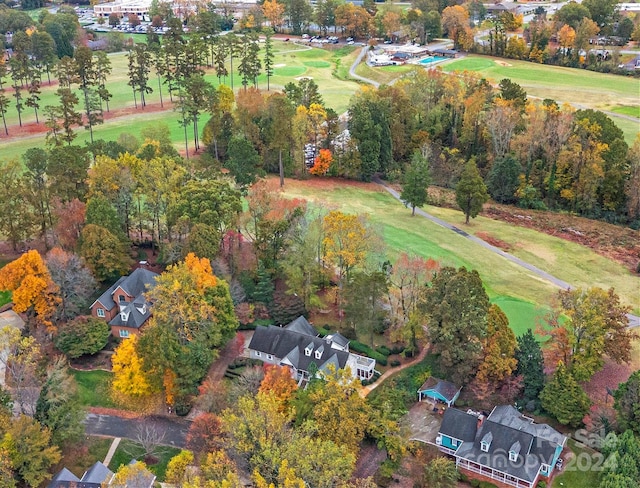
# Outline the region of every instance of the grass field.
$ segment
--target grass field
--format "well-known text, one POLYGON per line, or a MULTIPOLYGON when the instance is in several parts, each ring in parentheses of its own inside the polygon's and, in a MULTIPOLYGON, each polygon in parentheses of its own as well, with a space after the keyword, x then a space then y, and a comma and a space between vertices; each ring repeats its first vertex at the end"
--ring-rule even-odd
POLYGON ((112 373, 98 370, 92 371, 81 371, 72 369, 71 372, 75 378, 78 386, 78 392, 81 405, 89 407, 103 407, 107 408, 116 407, 115 403, 111 399, 109 393, 109 385, 112 377, 112 373))
POLYGON ((610 109, 613 112, 638 118, 640 118, 640 106, 615 106, 610 109))
MULTIPOLYGON (((536 326, 557 288, 537 276, 466 239, 423 218, 411 217, 411 213, 384 191, 376 191, 362 185, 350 185, 345 183, 321 185, 289 180, 285 185, 285 193, 292 197, 304 198, 329 209, 337 208, 349 213, 367 214, 382 234, 386 245, 386 256, 393 261, 402 252, 437 259, 444 265, 468 267, 479 271, 490 298, 504 308, 512 326, 518 334, 536 326)), ((511 252, 559 278, 578 286, 587 287, 592 286, 615 287, 624 302, 639 308, 637 291, 640 283, 621 266, 614 262, 601 257, 585 247, 531 230, 479 217, 468 226, 464 226, 462 213, 433 207, 425 209, 471 233, 483 231, 505 241, 519 243, 511 252)))
MULTIPOLYGON (((274 74, 270 79, 271 91, 280 90, 289 82, 295 82, 300 76, 311 77, 317 84, 327 106, 339 113, 346 111, 350 98, 359 87, 358 83, 348 80, 343 63, 348 63, 346 71, 357 54, 356 49, 350 45, 336 50, 311 48, 287 42, 274 41, 274 74)), ((113 141, 123 132, 129 132, 134 125, 133 135, 138 135, 142 128, 164 122, 170 127, 172 139, 180 151, 184 146, 184 133, 178 122, 178 115, 172 111, 145 113, 141 110, 136 114, 126 118, 110 120, 94 128, 94 137, 113 141)), ((134 101, 131 89, 127 84, 127 59, 124 53, 109 54, 112 65, 112 73, 106 85, 112 95, 110 110, 134 108, 134 101)), ((44 133, 33 136, 25 136, 16 140, 2 141, 3 149, 0 158, 7 160, 20 157, 29 147, 44 147, 44 133)), ((55 105, 59 102, 55 93, 57 86, 43 86, 41 97, 40 106, 55 105)), ((158 79, 153 77, 153 71, 149 83, 155 91, 147 96, 147 104, 160 104, 160 93, 158 89, 158 79)), ((12 104, 6 115, 9 126, 18 126, 18 117, 12 104)), ((79 135, 74 142, 81 144, 89 140, 89 132, 80 127, 75 132, 79 135)), ((23 124, 34 123, 36 118, 32 109, 23 111, 22 118, 23 124)), ((212 69, 205 77, 216 86, 220 83, 212 69)), ((267 78, 263 73, 258 79, 258 87, 266 91, 267 78)), ((236 74, 233 78, 233 86, 236 91, 242 87, 241 80, 236 74)), ((170 98, 167 90, 163 85, 162 95, 164 102, 170 98)), ((221 80, 228 85, 232 84, 231 78, 221 80)), ((201 125, 208 119, 207 114, 203 114, 201 125)), ((40 122, 44 124, 41 113, 40 122)), ((12 127, 8 129, 11 137, 12 127)))
POLYGON ((0 291, 0 306, 2 306, 10 302, 11 300, 11 292, 9 291, 0 291))
MULTIPOLYGON (((144 450, 142 446, 130 440, 123 439, 120 443, 108 467, 115 473, 121 465, 127 465, 133 459, 143 460, 144 450)), ((171 458, 180 453, 180 449, 166 446, 159 446, 153 456, 158 459, 158 462, 147 466, 150 471, 156 475, 157 481, 162 482, 165 480, 167 465, 171 458)))

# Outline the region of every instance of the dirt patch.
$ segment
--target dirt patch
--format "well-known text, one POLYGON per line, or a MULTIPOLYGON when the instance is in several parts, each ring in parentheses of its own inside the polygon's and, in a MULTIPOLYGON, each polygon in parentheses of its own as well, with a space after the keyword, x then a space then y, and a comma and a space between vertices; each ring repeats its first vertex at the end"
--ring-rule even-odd
POLYGON ((386 458, 387 457, 385 451, 379 449, 373 444, 367 443, 361 446, 353 475, 351 476, 354 478, 366 478, 372 476, 374 476, 379 467, 386 458))
POLYGON ((543 211, 526 210, 502 205, 493 204, 485 207, 482 215, 518 226, 530 228, 541 232, 586 246, 602 256, 622 264, 634 273, 640 259, 640 232, 629 228, 569 215, 543 211))
POLYGON ((495 60, 495 63, 499 65, 500 66, 506 67, 510 67, 513 65, 509 63, 504 61, 499 60, 495 60))
POLYGON ((616 390, 620 384, 627 381, 632 372, 632 368, 628 365, 624 364, 617 364, 609 359, 607 359, 602 370, 594 374, 592 378, 585 386, 585 390, 594 405, 605 405, 612 406, 613 400, 607 392, 616 390))
POLYGON ((73 369, 87 371, 99 369, 97 370, 111 371, 112 363, 111 365, 111 360, 113 353, 112 351, 101 351, 91 356, 84 356, 71 360, 70 365, 73 369))
POLYGON ((512 247, 510 244, 495 237, 486 232, 476 232, 476 236, 488 243, 504 251, 510 251, 512 247))
POLYGON ((339 188, 352 187, 362 189, 369 191, 384 192, 385 190, 379 185, 375 183, 367 182, 352 181, 338 178, 328 177, 312 177, 305 180, 287 180, 287 184, 295 185, 295 187, 303 189, 307 188, 310 189, 332 191, 339 188))

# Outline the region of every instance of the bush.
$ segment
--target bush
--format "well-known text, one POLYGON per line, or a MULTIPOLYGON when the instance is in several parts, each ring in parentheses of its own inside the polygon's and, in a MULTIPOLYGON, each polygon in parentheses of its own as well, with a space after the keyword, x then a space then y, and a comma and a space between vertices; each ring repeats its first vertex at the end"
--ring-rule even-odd
POLYGON ((176 415, 181 416, 183 417, 188 415, 192 407, 192 405, 185 400, 181 401, 176 402, 175 407, 175 411, 176 415))
POLYGON ((388 365, 387 364, 387 357, 380 353, 375 351, 369 347, 363 344, 358 341, 352 340, 349 345, 352 350, 376 360, 376 362, 384 366, 388 365))
POLYGON ((545 488, 547 487, 547 483, 544 481, 539 481, 537 487, 538 488, 545 488))
POLYGON ((70 358, 75 358, 85 355, 92 355, 103 349, 106 345, 111 333, 109 325, 103 320, 89 316, 80 316, 60 327, 58 334, 54 341, 56 347, 70 358))
POLYGON ((376 351, 386 356, 389 356, 391 353, 389 348, 383 345, 376 348, 376 351))
POLYGON ((400 361, 396 359, 392 360, 389 363, 391 367, 396 367, 401 365, 400 361))
POLYGON ((400 354, 405 350, 405 346, 395 345, 390 348, 390 355, 399 354, 400 354))

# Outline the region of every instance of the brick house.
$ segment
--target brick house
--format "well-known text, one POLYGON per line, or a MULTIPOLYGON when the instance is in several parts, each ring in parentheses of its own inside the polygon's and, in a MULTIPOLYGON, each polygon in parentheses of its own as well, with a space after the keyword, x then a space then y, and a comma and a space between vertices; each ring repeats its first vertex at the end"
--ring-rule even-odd
POLYGON ((137 333, 150 316, 151 303, 146 300, 144 293, 152 287, 158 274, 144 268, 138 268, 129 275, 120 278, 91 305, 91 316, 106 320, 111 327, 112 334, 117 337, 124 338, 137 333))

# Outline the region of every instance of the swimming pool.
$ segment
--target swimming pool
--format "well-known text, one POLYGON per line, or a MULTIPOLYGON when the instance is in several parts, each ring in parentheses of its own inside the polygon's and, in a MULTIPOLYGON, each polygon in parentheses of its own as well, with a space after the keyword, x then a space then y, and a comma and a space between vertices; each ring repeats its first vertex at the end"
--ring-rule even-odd
POLYGON ((436 63, 445 60, 449 58, 438 56, 430 56, 428 57, 423 59, 419 61, 420 64, 425 65, 436 63))

